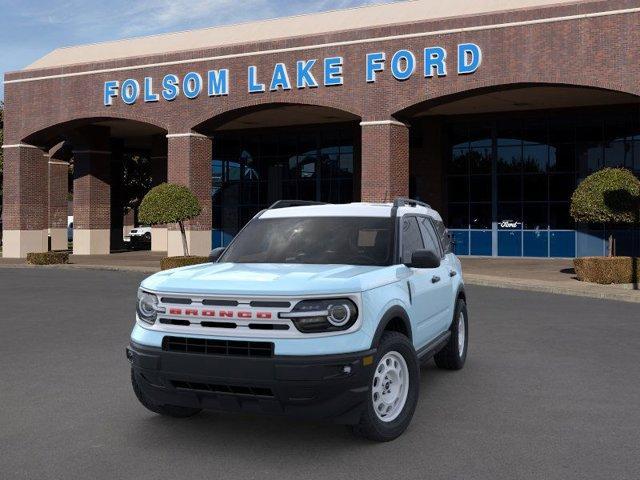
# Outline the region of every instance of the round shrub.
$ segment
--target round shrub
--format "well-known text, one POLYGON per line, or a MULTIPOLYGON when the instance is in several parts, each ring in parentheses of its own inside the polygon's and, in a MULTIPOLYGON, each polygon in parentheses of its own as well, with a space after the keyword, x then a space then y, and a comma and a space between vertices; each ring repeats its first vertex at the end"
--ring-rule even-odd
POLYGON ((141 203, 139 210, 139 221, 145 224, 154 225, 176 223, 180 223, 200 215, 202 209, 196 197, 187 187, 179 185, 166 183, 157 186, 152 189, 146 194, 141 203))
POLYGON ((640 198, 640 182, 631 171, 621 168, 606 168, 592 174, 582 181, 573 194, 571 200, 571 215, 576 222, 595 223, 633 223, 637 221, 640 198))
POLYGON ((189 254, 184 222, 196 217, 202 212, 202 208, 199 203, 197 197, 185 186, 173 184, 162 184, 155 187, 146 194, 141 203, 139 210, 139 220, 143 223, 151 225, 178 223, 181 233, 184 255, 188 256, 189 254))

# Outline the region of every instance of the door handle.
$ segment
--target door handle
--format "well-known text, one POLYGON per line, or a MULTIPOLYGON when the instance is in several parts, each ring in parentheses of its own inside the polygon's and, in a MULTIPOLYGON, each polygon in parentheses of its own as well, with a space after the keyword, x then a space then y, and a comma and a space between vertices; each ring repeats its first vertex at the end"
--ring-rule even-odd
POLYGON ((441 278, 438 276, 433 276, 431 280, 431 281, 433 284, 437 283, 441 281, 441 278))
POLYGON ((457 274, 458 273, 454 270, 452 270, 451 272, 450 270, 449 276, 451 277, 455 277, 457 274))

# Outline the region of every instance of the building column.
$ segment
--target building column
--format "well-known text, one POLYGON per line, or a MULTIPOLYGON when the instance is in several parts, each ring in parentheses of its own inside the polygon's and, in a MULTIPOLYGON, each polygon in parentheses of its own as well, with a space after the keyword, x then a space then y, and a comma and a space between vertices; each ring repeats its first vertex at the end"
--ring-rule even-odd
POLYGON ((414 199, 426 202, 443 215, 445 215, 447 206, 444 196, 444 161, 445 153, 444 149, 445 143, 443 136, 444 134, 441 121, 428 118, 411 126, 411 137, 415 137, 410 143, 410 194, 414 199))
POLYGON ((361 171, 361 201, 366 202, 390 202, 399 197, 407 197, 409 193, 409 126, 395 120, 386 120, 382 121, 361 121, 362 136, 361 171))
MULTIPOLYGON (((211 184, 211 172, 212 142, 210 138, 193 132, 171 134, 167 135, 168 143, 168 182, 188 186, 198 199, 202 208, 202 214, 185 224, 188 246, 190 255, 209 255, 211 248, 212 211, 211 184)), ((182 245, 181 234, 177 225, 170 225, 168 233, 168 256, 179 256, 184 254, 182 245)))
POLYGON ((46 252, 48 248, 47 228, 48 218, 48 186, 48 154, 36 146, 24 144, 3 145, 4 162, 3 181, 3 238, 2 257, 7 258, 25 258, 29 252, 46 252))
POLYGON ((74 230, 73 253, 77 255, 105 255, 110 253, 111 217, 111 151, 109 147, 109 132, 108 128, 93 127, 79 132, 80 140, 74 144, 79 146, 73 151, 74 161, 74 197, 73 201, 74 221, 74 230))
MULTIPOLYGON (((167 138, 164 136, 155 136, 152 138, 151 159, 152 188, 153 187, 167 182, 167 138)), ((168 252, 168 228, 164 225, 152 226, 152 239, 151 250, 154 252, 168 252)))
POLYGON ((63 160, 61 153, 63 144, 60 144, 49 151, 48 174, 48 214, 49 218, 48 222, 51 250, 56 251, 68 249, 67 219, 68 215, 67 207, 69 163, 63 160))

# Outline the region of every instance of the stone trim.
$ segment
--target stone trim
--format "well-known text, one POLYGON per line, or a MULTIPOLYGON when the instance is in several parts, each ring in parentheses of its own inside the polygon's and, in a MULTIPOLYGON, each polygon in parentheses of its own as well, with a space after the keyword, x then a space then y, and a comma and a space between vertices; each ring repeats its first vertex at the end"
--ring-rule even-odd
MULTIPOLYGON (((195 138, 210 139, 211 137, 201 134, 193 132, 190 132, 186 133, 181 133, 167 134, 166 137, 167 139, 174 138, 193 137, 195 138)), ((167 158, 167 156, 162 156, 164 157, 156 157, 159 158, 167 158)))
POLYGON ((410 126, 406 124, 396 120, 384 120, 380 121, 364 121, 360 122, 360 126, 370 126, 391 125, 400 126, 404 127, 408 127, 410 126))
POLYGON ((20 148, 21 148, 41 149, 40 147, 32 145, 21 143, 18 144, 2 145, 1 149, 20 148))

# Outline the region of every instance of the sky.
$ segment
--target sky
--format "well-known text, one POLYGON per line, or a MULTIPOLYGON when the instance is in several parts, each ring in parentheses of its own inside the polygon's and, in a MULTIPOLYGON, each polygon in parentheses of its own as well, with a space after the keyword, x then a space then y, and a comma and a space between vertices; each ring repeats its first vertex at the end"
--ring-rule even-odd
MULTIPOLYGON (((392 0, 156 0, 112 0, 108 1, 72 0, 61 1, 51 0, 0 0, 0 74, 21 69, 56 48, 153 34, 186 30, 248 21, 381 3, 387 3, 392 0)), ((0 83, 0 99, 4 99, 4 88, 0 83)))

